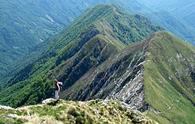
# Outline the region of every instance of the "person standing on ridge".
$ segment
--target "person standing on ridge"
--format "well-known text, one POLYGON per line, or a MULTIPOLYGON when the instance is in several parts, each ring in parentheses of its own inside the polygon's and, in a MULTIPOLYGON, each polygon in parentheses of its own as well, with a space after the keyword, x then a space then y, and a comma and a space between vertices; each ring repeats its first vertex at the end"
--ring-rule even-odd
POLYGON ((55 88, 55 94, 54 98, 58 100, 59 99, 59 95, 61 88, 61 86, 64 84, 56 79, 54 81, 55 86, 54 84, 55 88))

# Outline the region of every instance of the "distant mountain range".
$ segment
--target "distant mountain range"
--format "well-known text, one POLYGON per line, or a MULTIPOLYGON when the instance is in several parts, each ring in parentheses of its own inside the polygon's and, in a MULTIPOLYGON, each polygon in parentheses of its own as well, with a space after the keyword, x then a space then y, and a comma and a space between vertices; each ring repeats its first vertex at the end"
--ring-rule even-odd
MULTIPOLYGON (((194 33, 195 29, 195 25, 194 20, 195 22, 195 15, 194 17, 195 12, 195 8, 194 10, 195 5, 195 1, 191 0, 185 1, 187 0, 179 0, 181 1, 175 0, 170 0, 172 1, 166 0, 149 0, 151 1, 145 0, 136 0, 143 4, 155 13, 151 14, 154 15, 156 14, 156 16, 161 18, 161 24, 167 28, 169 30, 185 40, 189 41, 193 44, 195 44, 195 37, 194 33), (163 20, 161 17, 163 15, 165 16, 163 20), (166 17, 165 15, 166 12, 166 17), (169 27, 166 27, 167 26, 169 27)), ((159 22, 158 20, 157 22, 159 22)))
POLYGON ((82 100, 84 101, 94 99, 112 99, 121 101, 135 108, 145 112, 149 117, 160 123, 169 124, 176 123, 182 123, 187 124, 195 122, 194 116, 195 110, 194 106, 195 102, 194 90, 195 86, 195 47, 181 40, 170 33, 165 32, 164 28, 160 27, 145 17, 139 14, 127 13, 115 6, 111 5, 98 5, 89 9, 72 23, 71 25, 48 42, 37 48, 33 54, 24 60, 16 67, 14 71, 9 73, 4 83, 5 87, 0 92, 0 103, 6 105, 16 107, 29 104, 35 104, 41 102, 44 98, 52 97, 53 89, 53 79, 57 78, 64 83, 61 98, 68 100, 82 100))
POLYGON ((59 32, 71 22, 73 21, 74 17, 78 16, 85 7, 81 7, 85 5, 77 2, 79 6, 75 6, 76 0, 71 2, 68 1, 64 2, 61 0, 52 1, 48 0, 24 0, 26 1, 20 0, 12 0, 6 1, 8 0, 4 0, 0 2, 0 31, 0 74, 7 72, 7 68, 13 64, 13 61, 19 60, 22 57, 30 52, 33 47, 42 42, 43 42, 51 36, 59 32), (69 8, 66 7, 69 6, 69 8))

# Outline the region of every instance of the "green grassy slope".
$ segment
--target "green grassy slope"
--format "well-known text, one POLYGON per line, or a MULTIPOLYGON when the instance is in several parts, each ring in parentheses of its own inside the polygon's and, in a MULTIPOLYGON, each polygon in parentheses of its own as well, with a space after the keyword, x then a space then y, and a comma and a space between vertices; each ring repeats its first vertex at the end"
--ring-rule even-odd
POLYGON ((0 93, 0 103, 9 105, 14 106, 19 106, 25 104, 34 104, 38 102, 47 97, 52 95, 53 79, 58 78, 62 81, 69 82, 65 87, 73 84, 87 72, 92 68, 95 68, 106 60, 111 56, 116 53, 122 49, 127 45, 141 40, 150 35, 150 33, 154 32, 161 29, 161 28, 152 24, 148 19, 143 16, 123 13, 121 10, 114 6, 106 5, 99 5, 95 7, 90 9, 83 15, 79 18, 66 30, 60 33, 56 39, 51 43, 41 55, 21 69, 15 71, 17 72, 8 82, 4 82, 7 84, 7 88, 4 88, 0 93), (61 72, 56 71, 58 67, 61 68, 61 72), (83 60, 80 62, 78 61, 83 60))
POLYGON ((195 72, 194 68, 195 62, 195 48, 186 43, 182 42, 181 40, 176 38, 168 33, 162 32, 158 33, 155 33, 153 37, 151 38, 146 59, 146 63, 144 65, 144 79, 145 101, 149 104, 150 108, 148 114, 150 116, 162 123, 169 124, 167 123, 174 124, 180 124, 178 123, 186 124, 190 124, 195 123, 195 107, 194 109, 195 101, 194 91, 195 85, 195 72))

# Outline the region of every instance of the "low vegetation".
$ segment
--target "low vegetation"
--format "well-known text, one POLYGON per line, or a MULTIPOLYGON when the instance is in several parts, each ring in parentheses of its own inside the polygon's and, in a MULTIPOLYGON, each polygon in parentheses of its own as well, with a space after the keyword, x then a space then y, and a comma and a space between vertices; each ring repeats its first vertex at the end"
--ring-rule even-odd
POLYGON ((52 100, 53 101, 48 102, 45 104, 41 104, 30 106, 26 106, 15 109, 9 109, 1 108, 0 106, 0 123, 3 124, 8 124, 6 123, 12 124, 31 123, 35 124, 48 123, 69 124, 123 124, 155 124, 155 121, 153 121, 144 115, 139 112, 126 107, 122 104, 116 101, 107 101, 95 100, 84 102, 63 101, 63 100, 56 101, 52 100))

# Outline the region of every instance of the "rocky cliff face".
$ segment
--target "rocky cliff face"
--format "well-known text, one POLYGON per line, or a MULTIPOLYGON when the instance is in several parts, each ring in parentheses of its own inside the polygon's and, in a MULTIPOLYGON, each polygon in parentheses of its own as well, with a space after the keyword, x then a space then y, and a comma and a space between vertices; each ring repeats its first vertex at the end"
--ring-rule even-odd
POLYGON ((143 70, 144 72, 143 64, 145 59, 145 55, 147 44, 148 43, 143 43, 138 45, 130 46, 132 47, 126 49, 122 52, 112 57, 107 61, 100 66, 94 72, 90 72, 83 77, 83 78, 78 81, 81 82, 88 82, 88 84, 86 84, 80 89, 76 89, 75 88, 76 92, 75 94, 71 94, 67 92, 63 93, 65 94, 65 98, 68 97, 71 99, 80 100, 86 100, 98 98, 107 99, 116 99, 124 102, 130 104, 130 105, 140 109, 143 106, 144 102, 144 97, 143 70))

